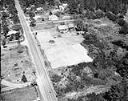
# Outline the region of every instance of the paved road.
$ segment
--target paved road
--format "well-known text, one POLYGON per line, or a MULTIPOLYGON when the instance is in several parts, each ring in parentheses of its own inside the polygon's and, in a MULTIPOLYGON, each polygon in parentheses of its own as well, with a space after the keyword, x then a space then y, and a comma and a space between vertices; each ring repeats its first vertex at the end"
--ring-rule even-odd
POLYGON ((42 24, 53 23, 57 24, 58 23, 67 22, 71 22, 79 20, 82 20, 80 19, 71 19, 67 20, 56 20, 52 21, 48 20, 49 21, 39 22, 41 23, 37 22, 36 24, 42 24))
POLYGON ((31 30, 26 20, 25 21, 25 16, 21 8, 18 0, 15 0, 15 5, 18 12, 18 15, 22 26, 28 42, 30 53, 34 62, 36 68, 37 76, 37 83, 39 87, 39 89, 43 99, 43 101, 58 101, 56 97, 56 92, 55 92, 51 81, 49 77, 46 69, 44 64, 44 60, 43 56, 42 56, 39 48, 36 43, 36 41, 33 35, 32 34, 31 30))

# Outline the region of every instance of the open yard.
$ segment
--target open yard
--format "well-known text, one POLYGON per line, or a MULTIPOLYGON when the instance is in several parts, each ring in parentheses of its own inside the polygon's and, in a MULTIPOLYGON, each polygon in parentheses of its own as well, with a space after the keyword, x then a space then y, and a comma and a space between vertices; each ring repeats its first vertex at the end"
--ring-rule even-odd
POLYGON ((34 66, 30 58, 27 47, 25 46, 20 46, 22 45, 17 46, 17 45, 15 46, 9 47, 5 49, 1 49, 1 74, 4 79, 15 83, 20 83, 21 81, 21 80, 23 73, 24 70, 25 74, 25 75, 27 79, 27 81, 31 81, 35 79, 35 74, 34 76, 33 71, 35 71, 34 68, 34 66))
POLYGON ((26 88, 17 89, 10 91, 2 93, 1 93, 0 97, 1 95, 0 100, 1 101, 32 101, 36 100, 37 96, 37 92, 36 92, 34 87, 24 87, 26 88))

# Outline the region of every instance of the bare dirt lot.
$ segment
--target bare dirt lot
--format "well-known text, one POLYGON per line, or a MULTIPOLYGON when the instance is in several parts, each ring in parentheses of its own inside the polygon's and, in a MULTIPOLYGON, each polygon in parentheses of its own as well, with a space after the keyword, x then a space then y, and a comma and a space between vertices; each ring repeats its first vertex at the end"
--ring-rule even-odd
POLYGON ((1 49, 1 74, 4 79, 15 83, 20 83, 21 81, 22 76, 23 74, 23 70, 25 73, 25 75, 27 79, 27 81, 31 81, 35 79, 35 77, 33 73, 34 69, 34 66, 30 58, 27 47, 25 46, 20 46, 22 45, 18 46, 17 45, 15 46, 11 46, 9 49, 9 47, 5 49, 1 49))
POLYGON ((77 64, 83 62, 89 62, 93 60, 88 56, 87 55, 87 50, 79 44, 83 41, 83 39, 82 35, 76 35, 76 33, 75 31, 69 32, 63 34, 58 32, 57 29, 57 25, 54 25, 54 27, 50 28, 45 28, 51 26, 52 26, 52 23, 50 26, 50 24, 48 25, 38 25, 35 27, 37 27, 36 31, 38 34, 37 33, 37 38, 42 48, 42 50, 43 48, 48 59, 51 64, 52 68, 56 68, 65 66, 77 64), (39 26, 40 29, 41 27, 42 26, 42 30, 38 30, 38 26, 39 26))

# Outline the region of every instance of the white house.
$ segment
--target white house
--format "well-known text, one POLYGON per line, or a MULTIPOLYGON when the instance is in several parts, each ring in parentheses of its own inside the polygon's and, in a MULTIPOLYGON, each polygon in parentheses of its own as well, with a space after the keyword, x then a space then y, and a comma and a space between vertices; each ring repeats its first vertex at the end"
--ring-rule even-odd
POLYGON ((59 20, 59 18, 55 15, 50 15, 49 18, 49 20, 54 21, 55 20, 59 20))
POLYGON ((44 9, 41 7, 36 8, 37 11, 40 11, 44 9))
POLYGON ((18 33, 18 31, 12 30, 10 31, 9 31, 7 35, 10 35, 18 33))
POLYGON ((35 15, 34 19, 36 20, 40 18, 43 18, 39 15, 35 15))
POLYGON ((57 30, 62 33, 64 33, 68 32, 68 26, 66 25, 59 25, 58 27, 57 25, 57 30))

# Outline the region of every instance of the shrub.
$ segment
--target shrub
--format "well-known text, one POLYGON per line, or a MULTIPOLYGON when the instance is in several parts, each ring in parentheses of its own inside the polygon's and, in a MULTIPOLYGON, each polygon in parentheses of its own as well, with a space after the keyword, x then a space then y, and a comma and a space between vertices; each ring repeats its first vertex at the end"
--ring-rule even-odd
POLYGON ((125 24, 125 20, 121 18, 119 19, 117 19, 117 23, 121 26, 123 26, 125 24))
POLYGON ((105 16, 107 16, 107 18, 113 21, 116 21, 117 17, 116 15, 111 12, 106 12, 105 16))
POLYGON ((55 83, 60 81, 61 79, 61 77, 56 74, 54 74, 51 79, 53 83, 54 81, 55 83))
POLYGON ((99 11, 98 9, 95 13, 97 19, 100 18, 104 17, 104 15, 105 15, 103 11, 99 9, 99 11))
POLYGON ((126 21, 119 31, 120 34, 126 34, 124 35, 128 34, 128 23, 126 21))
POLYGON ((25 75, 23 73, 22 79, 20 79, 24 82, 27 82, 27 79, 25 75))
POLYGON ((30 23, 31 28, 32 27, 35 27, 36 26, 35 22, 37 22, 33 19, 30 23))
POLYGON ((17 50, 18 53, 23 53, 24 51, 23 47, 20 45, 18 45, 17 50))
POLYGON ((85 15, 88 19, 96 19, 96 14, 92 11, 87 11, 85 15))

